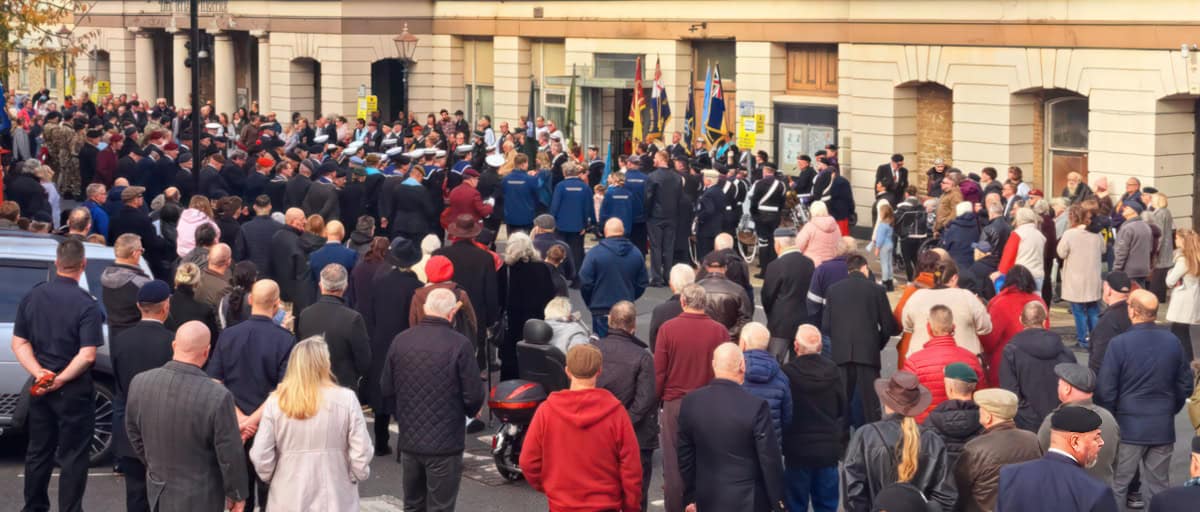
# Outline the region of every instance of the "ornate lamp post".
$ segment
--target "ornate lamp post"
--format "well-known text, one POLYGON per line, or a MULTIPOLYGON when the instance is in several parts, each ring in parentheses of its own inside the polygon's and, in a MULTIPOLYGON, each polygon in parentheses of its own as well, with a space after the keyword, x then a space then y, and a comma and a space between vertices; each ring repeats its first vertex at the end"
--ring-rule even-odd
MULTIPOLYGON (((410 67, 415 62, 414 58, 419 40, 416 36, 410 33, 406 22, 403 26, 402 32, 393 39, 402 62, 402 72, 403 110, 406 116, 410 115, 409 110, 409 100, 408 77, 410 67)), ((407 124, 408 118, 402 121, 407 124)))

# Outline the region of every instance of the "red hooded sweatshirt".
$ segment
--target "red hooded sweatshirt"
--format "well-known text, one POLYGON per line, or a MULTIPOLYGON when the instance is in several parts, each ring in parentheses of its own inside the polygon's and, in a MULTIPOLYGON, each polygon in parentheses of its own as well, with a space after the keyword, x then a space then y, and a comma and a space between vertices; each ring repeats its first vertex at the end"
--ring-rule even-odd
POLYGON ((538 409, 526 435, 519 462, 526 480, 536 490, 546 494, 551 512, 614 510, 626 512, 640 512, 642 471, 638 442, 629 417, 622 405, 608 390, 598 389, 566 390, 553 393, 538 409))

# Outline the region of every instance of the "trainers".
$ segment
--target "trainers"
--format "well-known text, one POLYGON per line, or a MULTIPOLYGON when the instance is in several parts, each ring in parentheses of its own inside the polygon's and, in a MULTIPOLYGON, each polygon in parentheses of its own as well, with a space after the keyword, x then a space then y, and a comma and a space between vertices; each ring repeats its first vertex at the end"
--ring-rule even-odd
POLYGON ((1133 509, 1142 509, 1146 506, 1142 496, 1140 492, 1129 493, 1127 497, 1126 507, 1133 509))

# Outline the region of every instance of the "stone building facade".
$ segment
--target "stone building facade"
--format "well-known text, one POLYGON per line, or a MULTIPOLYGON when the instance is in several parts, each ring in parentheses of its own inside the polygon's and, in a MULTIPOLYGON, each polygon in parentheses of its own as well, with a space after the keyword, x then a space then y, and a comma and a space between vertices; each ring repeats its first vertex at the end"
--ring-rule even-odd
MULTIPOLYGON (((213 57, 201 65, 203 95, 225 113, 256 100, 263 111, 353 115, 360 88, 379 96, 385 120, 407 105, 421 117, 444 108, 513 123, 527 111, 532 86, 538 112, 562 124, 572 117, 574 139, 603 146, 625 134, 635 58, 644 58, 647 86, 658 62, 673 112, 668 131, 681 130, 690 81, 701 88, 707 63, 719 63, 728 102, 727 119, 731 126, 743 101, 766 120, 755 144, 790 171, 796 155, 833 141, 842 147, 841 162, 854 186, 862 217, 869 211, 875 168, 895 152, 904 153, 915 184, 923 184, 923 173, 938 156, 969 172, 1018 165, 1035 187, 1057 196, 1069 171, 1108 177, 1117 193, 1130 175, 1167 193, 1179 226, 1192 225, 1195 183, 1197 99, 1200 95, 1200 70, 1192 45, 1200 42, 1200 29, 1193 1, 1135 2, 1024 0, 1003 3, 984 0, 904 2, 832 0, 509 1, 438 0, 422 1, 351 0, 328 2, 270 0, 205 1, 200 27, 213 36, 213 57), (402 62, 408 88, 399 91, 394 84, 399 53, 393 41, 405 25, 419 40, 412 62, 402 62), (575 115, 568 115, 570 76, 576 76, 575 115)), ((114 89, 186 102, 190 70, 182 65, 187 19, 175 2, 101 1, 76 23, 101 32, 93 52, 77 60, 77 75, 110 80, 114 89)))

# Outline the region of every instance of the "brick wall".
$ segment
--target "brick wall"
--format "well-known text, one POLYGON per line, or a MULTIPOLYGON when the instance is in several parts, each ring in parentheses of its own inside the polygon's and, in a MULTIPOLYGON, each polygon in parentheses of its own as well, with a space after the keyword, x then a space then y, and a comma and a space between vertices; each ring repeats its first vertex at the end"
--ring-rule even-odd
MULTIPOLYGON (((1033 154, 1031 174, 1028 179, 1037 188, 1042 188, 1044 183, 1045 137, 1044 133, 1045 113, 1045 93, 1037 92, 1030 95, 1036 98, 1031 106, 1033 113, 1033 154)), ((1058 190, 1052 193, 1057 195, 1058 190)))
POLYGON ((907 161, 906 166, 910 171, 910 184, 916 185, 920 191, 927 190, 925 171, 932 167, 934 158, 942 158, 953 164, 952 154, 953 134, 953 103, 951 90, 938 84, 926 83, 917 87, 916 101, 917 111, 916 121, 917 127, 917 156, 907 161))

